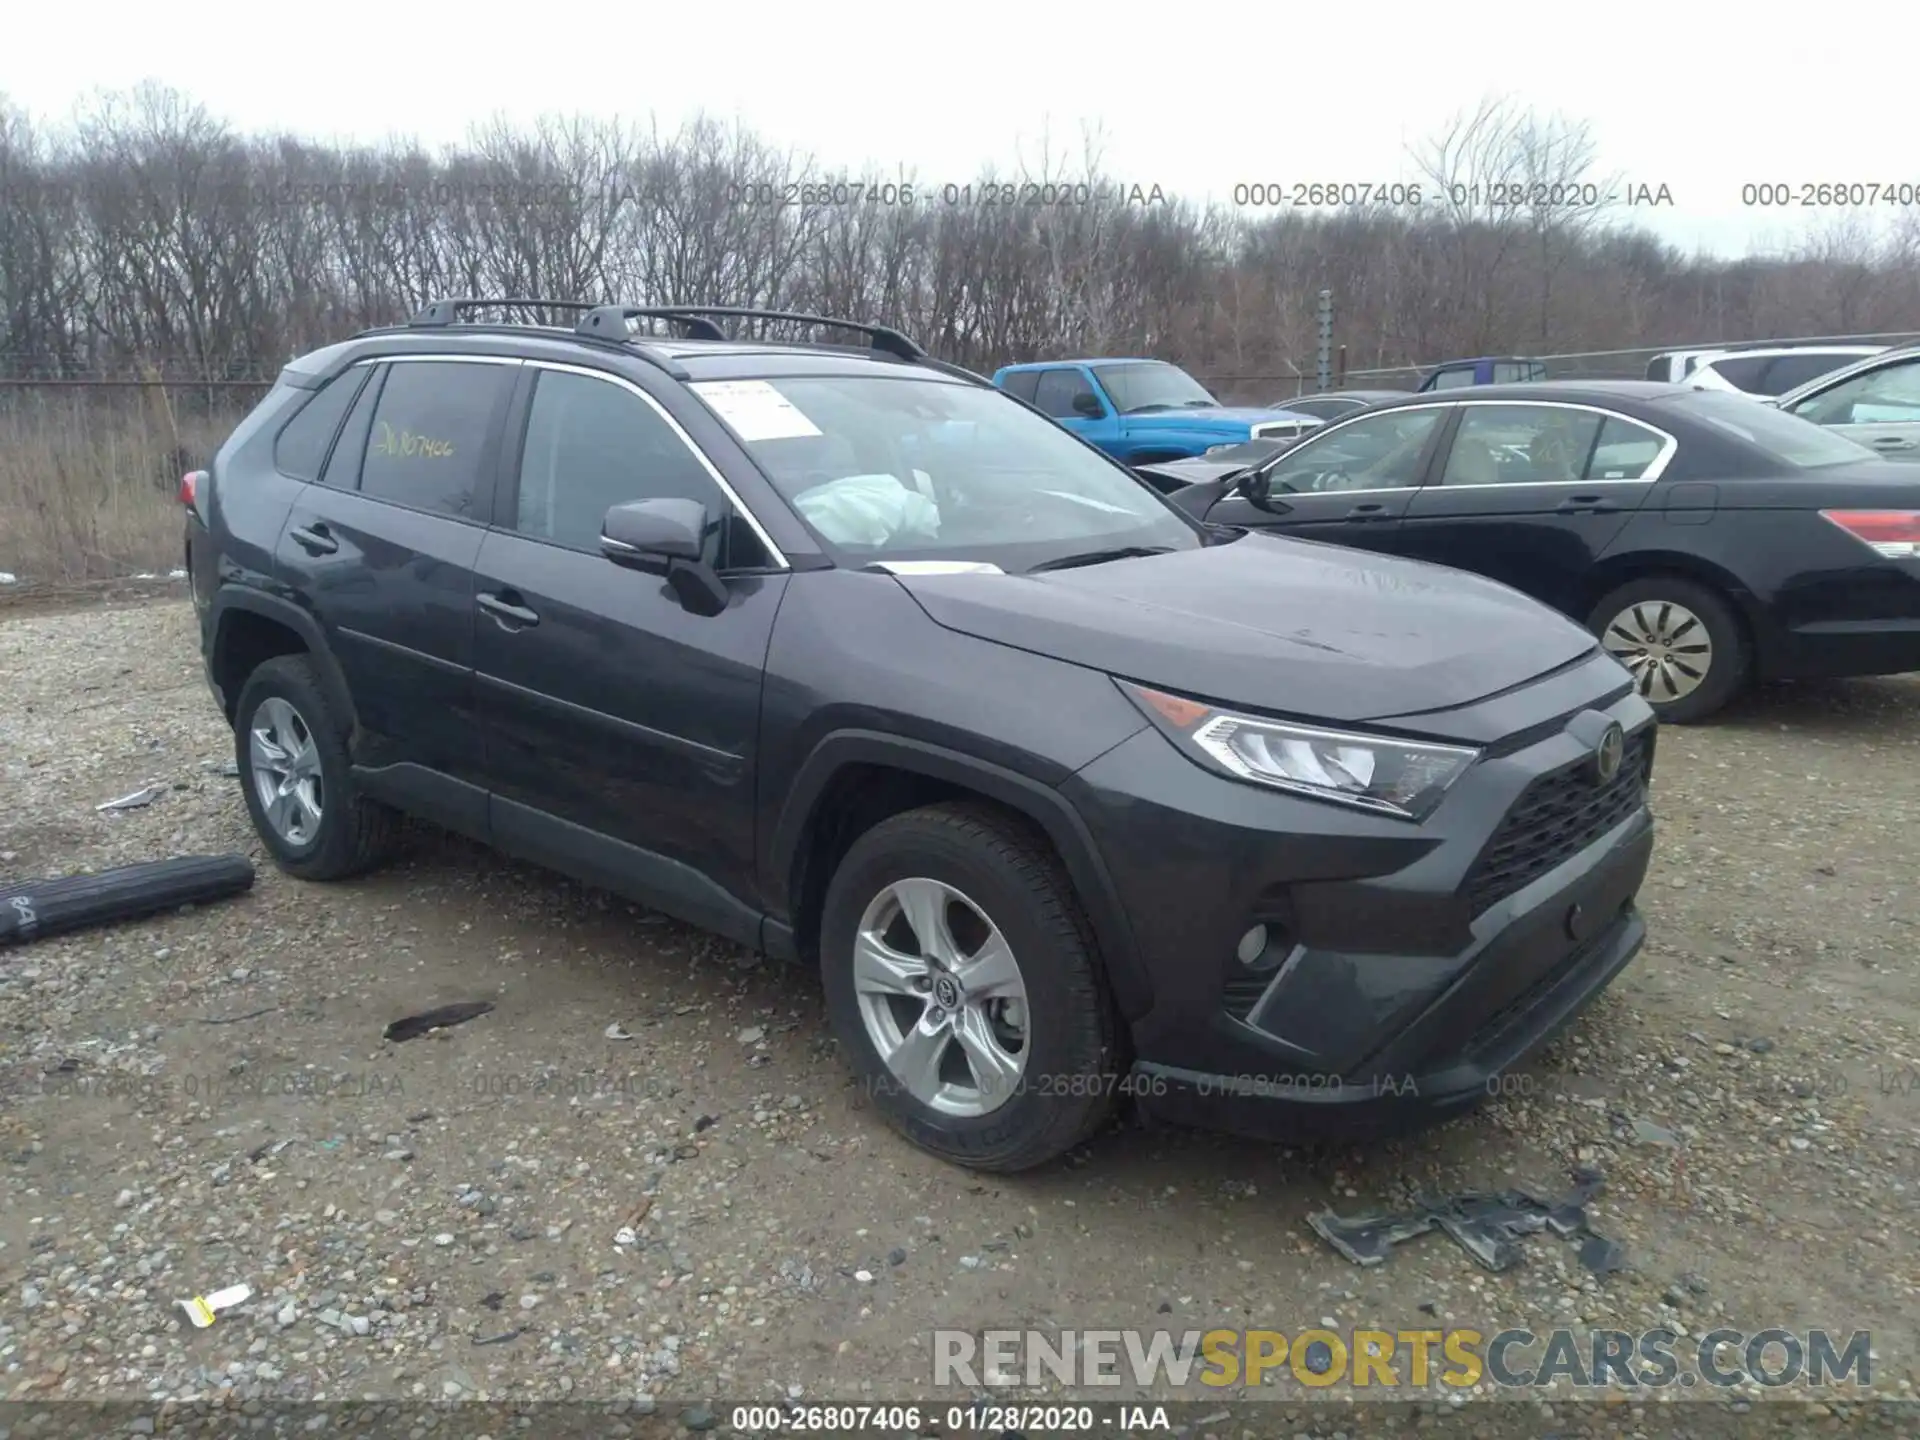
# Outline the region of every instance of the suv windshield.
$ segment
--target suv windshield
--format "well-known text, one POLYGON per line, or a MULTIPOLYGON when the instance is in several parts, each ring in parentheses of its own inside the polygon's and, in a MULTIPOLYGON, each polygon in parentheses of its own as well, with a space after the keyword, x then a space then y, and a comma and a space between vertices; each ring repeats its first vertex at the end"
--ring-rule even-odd
POLYGON ((1726 392, 1694 391, 1665 402, 1685 409, 1696 418, 1796 468, 1811 469, 1854 463, 1875 457, 1874 451, 1833 431, 1767 405, 1726 392))
POLYGON ((1093 370, 1121 413, 1136 413, 1150 409, 1217 407, 1218 403, 1199 383, 1178 367, 1162 362, 1095 365, 1093 370))
POLYGON ((1069 433, 996 390, 930 378, 816 377, 694 383, 691 387, 735 433, 773 483, 842 564, 911 561, 983 562, 1018 573, 1070 556, 1123 547, 1195 549, 1203 543, 1200 534, 1149 487, 1069 433))

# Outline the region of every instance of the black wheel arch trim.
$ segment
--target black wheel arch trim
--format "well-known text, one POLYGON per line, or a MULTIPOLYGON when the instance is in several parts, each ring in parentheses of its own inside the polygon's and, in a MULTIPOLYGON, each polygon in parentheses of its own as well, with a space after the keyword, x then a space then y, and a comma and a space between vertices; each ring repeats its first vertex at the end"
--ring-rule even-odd
MULTIPOLYGON (((833 778, 850 765, 867 764, 894 768, 971 789, 1025 816, 1042 829, 1058 851, 1096 935, 1116 1002, 1126 1018, 1136 1018, 1152 1007, 1152 989, 1114 883, 1082 818, 1063 794, 1040 781, 966 754, 908 738, 873 731, 843 730, 826 736, 799 767, 780 812, 772 838, 767 890, 771 914, 792 917, 794 900, 789 883, 802 841, 833 778)), ((769 927, 787 928, 770 919, 769 927)))
MULTIPOLYGON (((217 589, 208 607, 207 620, 209 671, 213 672, 212 660, 220 654, 228 616, 235 612, 249 613, 283 625, 301 639, 315 667, 330 706, 346 721, 350 737, 358 734, 357 712, 344 676, 316 618, 292 601, 246 586, 224 584, 217 589)), ((219 694, 230 715, 240 699, 237 692, 233 695, 219 694)), ((350 739, 349 756, 354 750, 350 739)))

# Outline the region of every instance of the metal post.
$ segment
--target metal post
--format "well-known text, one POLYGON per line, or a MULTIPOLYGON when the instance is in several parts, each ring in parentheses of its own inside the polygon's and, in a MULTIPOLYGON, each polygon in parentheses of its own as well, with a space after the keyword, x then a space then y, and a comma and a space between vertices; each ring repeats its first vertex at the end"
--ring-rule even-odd
POLYGON ((1348 347, 1343 344, 1338 347, 1337 360, 1336 388, 1343 389, 1347 388, 1348 362, 1348 347))
POLYGON ((1332 354, 1333 298, 1331 289, 1322 289, 1319 293, 1317 363, 1317 386, 1322 391, 1332 388, 1332 354))

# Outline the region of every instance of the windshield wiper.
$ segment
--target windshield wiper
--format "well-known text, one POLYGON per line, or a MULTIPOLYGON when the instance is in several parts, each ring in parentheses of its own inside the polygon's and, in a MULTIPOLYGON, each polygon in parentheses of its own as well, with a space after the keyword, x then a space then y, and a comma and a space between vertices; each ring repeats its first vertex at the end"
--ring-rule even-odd
POLYGON ((1124 546, 1078 553, 1043 561, 1027 568, 1029 574, 1097 564, 1115 560, 1171 553, 1173 546, 1124 546))
POLYGON ((1129 407, 1123 411, 1124 414, 1138 414, 1175 408, 1170 402, 1152 402, 1129 407))

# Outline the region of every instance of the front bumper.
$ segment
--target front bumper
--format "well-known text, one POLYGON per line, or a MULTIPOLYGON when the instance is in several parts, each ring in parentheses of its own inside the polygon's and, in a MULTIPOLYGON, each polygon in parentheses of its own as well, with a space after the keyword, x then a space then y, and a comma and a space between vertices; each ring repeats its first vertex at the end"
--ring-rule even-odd
POLYGON ((1640 951, 1646 928, 1632 897, 1646 871, 1653 831, 1644 815, 1629 823, 1639 833, 1598 845, 1577 876, 1546 887, 1538 906, 1499 929, 1462 962, 1462 979, 1352 1075, 1284 1071, 1276 1075, 1206 1073, 1140 1061, 1128 1088, 1155 1117, 1266 1139, 1289 1141, 1376 1138, 1432 1124, 1507 1091, 1506 1072, 1568 1024, 1640 951), (1575 908, 1606 917, 1598 934, 1570 947, 1564 917, 1575 908), (1487 1002, 1516 976, 1532 977, 1529 987, 1504 1004, 1487 1002))
POLYGON ((1128 1088, 1153 1115, 1283 1139, 1387 1132, 1455 1112, 1500 1089, 1502 1073, 1551 1036, 1632 960, 1645 938, 1635 899, 1650 863, 1654 829, 1643 785, 1653 746, 1651 713, 1637 695, 1608 693, 1578 716, 1555 716, 1490 749, 1424 824, 1410 824, 1217 777, 1195 765, 1156 732, 1143 732, 1090 765, 1065 786, 1100 844, 1125 905, 1153 996, 1131 1023, 1137 1069, 1128 1088), (1596 713, 1621 722, 1641 772, 1610 787, 1585 782, 1596 713), (1269 942, 1253 966, 1235 953, 1252 926, 1266 926, 1269 942))

